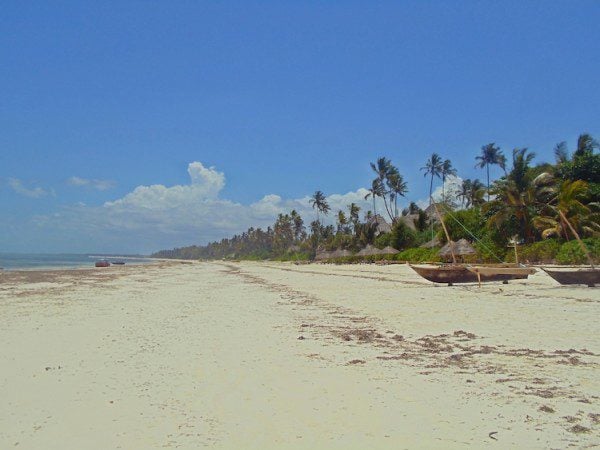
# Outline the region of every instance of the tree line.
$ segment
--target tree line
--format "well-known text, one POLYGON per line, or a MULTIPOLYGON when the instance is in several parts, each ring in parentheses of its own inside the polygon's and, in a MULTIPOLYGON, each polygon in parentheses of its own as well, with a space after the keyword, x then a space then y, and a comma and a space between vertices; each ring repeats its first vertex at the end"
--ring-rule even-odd
MULTIPOLYGON (((435 153, 429 156, 421 169, 428 184, 431 203, 436 178, 441 182, 441 196, 435 203, 443 215, 453 240, 464 237, 482 244, 481 248, 504 257, 508 241, 515 240, 527 244, 546 242, 554 244, 572 240, 574 236, 565 220, 584 238, 600 239, 600 158, 598 141, 588 134, 581 134, 572 154, 564 141, 553 148, 555 162, 534 164, 535 153, 527 148, 514 148, 508 157, 496 143, 485 144, 475 158, 475 167, 484 170, 485 183, 478 179, 463 179, 459 189, 450 192, 446 189, 448 178, 458 174, 451 161, 435 153), (494 181, 490 177, 490 169, 493 165, 502 169, 503 175, 494 181)), ((157 252, 152 256, 159 257, 193 259, 312 259, 321 250, 347 250, 354 252, 368 245, 380 247, 390 246, 400 250, 419 246, 434 238, 434 242, 444 243, 445 238, 431 206, 424 211, 412 201, 402 211, 398 207, 399 200, 408 194, 408 186, 398 168, 385 156, 370 164, 374 176, 364 200, 372 200, 372 209, 364 211, 354 202, 342 210, 332 211, 325 194, 318 189, 311 197, 310 204, 316 213, 316 219, 307 224, 296 210, 278 216, 273 225, 264 229, 251 227, 241 234, 202 246, 192 246, 157 252), (325 224, 323 218, 334 212, 335 224, 325 224), (384 207, 378 211, 377 198, 384 207)))

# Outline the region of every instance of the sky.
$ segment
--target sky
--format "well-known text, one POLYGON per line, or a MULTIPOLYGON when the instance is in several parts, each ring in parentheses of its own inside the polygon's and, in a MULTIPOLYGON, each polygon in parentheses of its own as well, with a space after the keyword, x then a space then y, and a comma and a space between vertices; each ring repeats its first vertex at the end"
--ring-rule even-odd
POLYGON ((553 145, 566 140, 572 150, 580 132, 600 137, 600 40, 597 33, 600 16, 599 1, 531 1, 397 1, 393 2, 245 1, 4 2, 0 28, 0 252, 90 252, 147 253, 165 248, 204 243, 273 222, 277 214, 296 207, 309 222, 314 216, 307 199, 317 189, 328 195, 334 211, 354 201, 369 209, 363 197, 373 177, 369 163, 384 155, 392 160, 409 184, 406 202, 427 199, 429 186, 419 169, 433 151, 452 161, 460 178, 486 178, 474 165, 481 146, 494 141, 508 156, 514 147, 527 147, 537 154, 536 162, 553 161, 553 145))

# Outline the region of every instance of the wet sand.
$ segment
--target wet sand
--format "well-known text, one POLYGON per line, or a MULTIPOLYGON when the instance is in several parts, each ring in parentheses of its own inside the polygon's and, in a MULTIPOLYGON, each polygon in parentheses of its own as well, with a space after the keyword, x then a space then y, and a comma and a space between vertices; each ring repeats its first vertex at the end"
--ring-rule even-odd
POLYGON ((55 449, 106 448, 324 448, 561 448, 600 445, 600 288, 562 287, 541 272, 526 281, 447 287, 430 284, 405 266, 350 265, 344 266, 271 263, 161 263, 156 265, 88 270, 24 273, 8 272, 0 275, 0 399, 0 448, 55 449))

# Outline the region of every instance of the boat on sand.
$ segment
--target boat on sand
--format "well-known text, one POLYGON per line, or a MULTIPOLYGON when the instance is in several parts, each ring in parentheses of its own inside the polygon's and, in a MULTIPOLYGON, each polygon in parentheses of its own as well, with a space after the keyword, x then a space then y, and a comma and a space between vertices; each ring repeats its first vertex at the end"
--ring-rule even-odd
POLYGON ((462 283, 475 283, 499 281, 507 282, 508 280, 525 279, 531 274, 535 273, 535 269, 527 267, 518 267, 514 265, 507 264, 499 265, 480 265, 458 264, 422 265, 418 265, 408 264, 412 269, 424 278, 435 283, 439 283, 451 285, 462 283))
POLYGON ((95 262, 95 267, 108 267, 111 265, 109 261, 105 260, 100 260, 95 262))
POLYGON ((542 268, 547 274, 562 285, 567 285, 582 284, 593 288, 596 284, 600 284, 600 270, 594 265, 594 261, 591 254, 575 229, 561 209, 557 209, 559 216, 571 231, 578 242, 582 250, 589 262, 590 268, 542 268))
POLYGON ((535 273, 535 269, 518 264, 510 264, 506 263, 496 264, 476 264, 458 263, 455 255, 471 255, 476 253, 467 241, 463 239, 457 242, 453 242, 450 237, 442 216, 439 212, 435 203, 432 203, 439 218, 447 239, 448 243, 440 252, 441 255, 449 254, 452 258, 453 264, 408 265, 416 272, 425 279, 437 283, 443 283, 451 286, 455 283, 476 283, 499 281, 506 283, 510 280, 519 279, 527 279, 529 275, 535 273))
POLYGON ((593 287, 596 285, 600 285, 600 269, 594 268, 582 268, 578 269, 570 268, 553 268, 551 269, 546 267, 541 269, 559 283, 563 285, 570 285, 581 284, 586 285, 589 287, 593 287))

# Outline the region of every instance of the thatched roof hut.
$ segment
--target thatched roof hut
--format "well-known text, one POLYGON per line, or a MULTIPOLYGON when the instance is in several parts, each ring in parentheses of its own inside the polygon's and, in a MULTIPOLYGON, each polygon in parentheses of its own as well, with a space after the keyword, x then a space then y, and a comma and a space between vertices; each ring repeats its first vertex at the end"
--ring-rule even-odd
POLYGON ((317 252, 315 256, 315 261, 320 261, 328 259, 332 258, 331 257, 331 253, 333 252, 328 251, 320 250, 322 251, 317 251, 317 252))
POLYGON ((452 250, 456 256, 461 256, 474 255, 477 253, 470 243, 465 239, 461 239, 456 242, 452 241, 448 242, 439 252, 439 256, 445 259, 448 259, 452 257, 452 250))
POLYGON ((315 257, 315 261, 321 261, 330 259, 335 258, 339 258, 349 256, 353 255, 352 254, 349 250, 345 250, 337 249, 339 250, 331 251, 326 251, 322 250, 317 252, 315 257))
POLYGON ((364 248, 357 253, 358 256, 368 256, 375 255, 379 254, 380 250, 373 246, 369 244, 364 248))
POLYGON ((356 254, 359 256, 363 256, 382 255, 394 254, 399 253, 399 251, 389 246, 383 249, 379 249, 371 245, 368 245, 356 254))
POLYGON ((382 216, 378 214, 369 219, 368 223, 375 226, 375 237, 383 233, 388 233, 391 231, 392 227, 382 216))
POLYGON ((353 254, 348 250, 345 250, 339 249, 330 253, 330 258, 338 258, 350 256, 353 254))
POLYGON ((440 240, 436 235, 433 239, 425 243, 420 246, 422 248, 433 248, 438 247, 442 244, 440 240))
POLYGON ((418 230, 417 229, 415 223, 416 219, 417 221, 419 216, 418 214, 409 214, 405 216, 398 217, 398 221, 403 223, 409 228, 414 231, 418 230))

